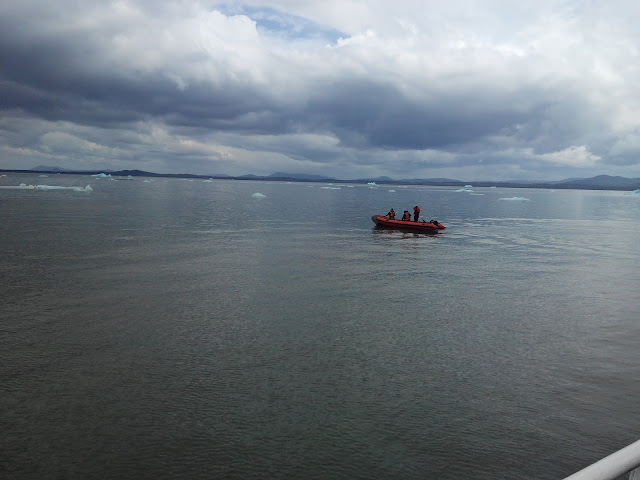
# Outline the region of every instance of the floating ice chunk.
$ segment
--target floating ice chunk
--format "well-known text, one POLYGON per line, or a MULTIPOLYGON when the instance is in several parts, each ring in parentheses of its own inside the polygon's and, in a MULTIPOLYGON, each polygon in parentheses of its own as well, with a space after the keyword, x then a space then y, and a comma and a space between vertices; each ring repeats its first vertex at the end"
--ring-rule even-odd
POLYGON ((324 186, 320 188, 323 189, 328 189, 337 190, 341 189, 340 187, 324 186))
POLYGON ((48 175, 44 174, 39 175, 40 178, 48 178, 48 175))
POLYGON ((393 189, 389 189, 391 190, 388 190, 388 192, 394 193, 397 191, 393 189))
POLYGON ((154 180, 146 179, 142 182, 145 183, 149 183, 154 182, 152 181, 154 180))
POLYGON ((33 190, 49 191, 56 190, 67 190, 79 192, 90 192, 94 190, 88 184, 86 187, 72 186, 64 186, 42 185, 27 185, 22 183, 17 186, 0 186, 0 188, 7 189, 33 190))
POLYGON ((463 188, 456 190, 456 192, 474 192, 471 190, 466 188, 463 188))
POLYGON ((376 186, 378 185, 374 182, 368 182, 367 185, 372 186, 376 186))
POLYGON ((503 201, 522 202, 530 201, 530 199, 522 197, 510 197, 506 198, 500 198, 499 200, 503 201))
POLYGON ((99 173, 100 174, 95 174, 91 175, 92 177, 99 178, 111 178, 111 174, 99 173))
POLYGON ((636 190, 631 191, 631 193, 638 194, 640 194, 640 189, 636 189, 636 190))
POLYGON ((482 193, 478 193, 470 192, 470 195, 478 196, 482 196, 486 194, 482 193))
POLYGON ((496 186, 492 186, 488 188, 494 189, 498 188, 496 186))
POLYGON ((472 188, 472 185, 465 185, 465 188, 472 188))
POLYGON ((210 178, 202 181, 205 183, 211 183, 214 181, 212 180, 214 179, 210 178))
POLYGON ((35 189, 35 186, 31 185, 27 185, 23 183, 19 184, 21 185, 15 186, 0 186, 1 189, 35 189))
POLYGON ((41 185, 37 185, 35 188, 38 190, 69 190, 79 192, 90 192, 94 190, 88 184, 86 187, 72 186, 63 186, 41 185))
POLYGON ((260 200, 261 199, 266 198, 266 195, 265 195, 261 193, 257 192, 253 194, 252 193, 252 198, 260 200))

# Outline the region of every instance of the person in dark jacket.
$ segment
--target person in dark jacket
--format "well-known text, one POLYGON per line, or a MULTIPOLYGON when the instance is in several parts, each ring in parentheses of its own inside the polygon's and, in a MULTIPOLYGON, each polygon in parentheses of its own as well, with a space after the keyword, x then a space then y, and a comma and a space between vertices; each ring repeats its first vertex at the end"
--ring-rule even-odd
POLYGON ((393 207, 387 214, 386 216, 390 219, 395 219, 395 213, 393 209, 393 207))
POLYGON ((411 217, 409 211, 405 210, 402 219, 404 221, 410 221, 411 219, 411 217))
POLYGON ((416 205, 413 209, 414 213, 414 221, 417 222, 418 222, 420 213, 420 207, 416 205))

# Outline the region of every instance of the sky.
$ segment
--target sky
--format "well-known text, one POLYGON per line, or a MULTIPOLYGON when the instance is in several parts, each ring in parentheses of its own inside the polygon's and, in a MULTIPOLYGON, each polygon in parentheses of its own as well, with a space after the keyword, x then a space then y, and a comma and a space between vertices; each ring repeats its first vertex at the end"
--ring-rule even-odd
POLYGON ((251 2, 124 0, 3 0, 0 4, 0 169, 29 169, 39 165, 88 170, 138 169, 160 173, 267 175, 274 172, 303 173, 348 179, 388 176, 395 178, 450 178, 464 180, 555 180, 604 174, 640 178, 640 2, 606 0, 515 2, 511 0, 322 0, 279 0, 251 2))

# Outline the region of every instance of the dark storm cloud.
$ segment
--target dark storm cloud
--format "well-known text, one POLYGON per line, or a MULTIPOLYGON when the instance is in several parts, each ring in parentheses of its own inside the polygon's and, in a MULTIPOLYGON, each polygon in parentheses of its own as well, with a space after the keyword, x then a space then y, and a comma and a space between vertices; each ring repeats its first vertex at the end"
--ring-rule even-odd
POLYGON ((373 83, 365 79, 343 81, 321 95, 312 99, 305 114, 336 133, 347 144, 355 137, 363 143, 358 146, 371 146, 385 148, 422 149, 445 148, 473 141, 498 132, 523 120, 524 114, 488 105, 483 108, 474 101, 467 104, 463 99, 442 97, 419 102, 405 97, 391 84, 373 83))

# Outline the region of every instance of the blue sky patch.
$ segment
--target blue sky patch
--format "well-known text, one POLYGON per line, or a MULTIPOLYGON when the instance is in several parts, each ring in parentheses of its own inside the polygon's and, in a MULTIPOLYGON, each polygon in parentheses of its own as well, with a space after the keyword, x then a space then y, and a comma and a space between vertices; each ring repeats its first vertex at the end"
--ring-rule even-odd
POLYGON ((273 35, 281 36, 288 39, 301 39, 316 40, 334 44, 339 38, 347 36, 345 34, 333 28, 322 25, 305 18, 290 14, 276 9, 265 7, 239 6, 230 7, 228 6, 220 6, 216 8, 222 13, 226 15, 245 15, 255 21, 258 29, 273 35))

